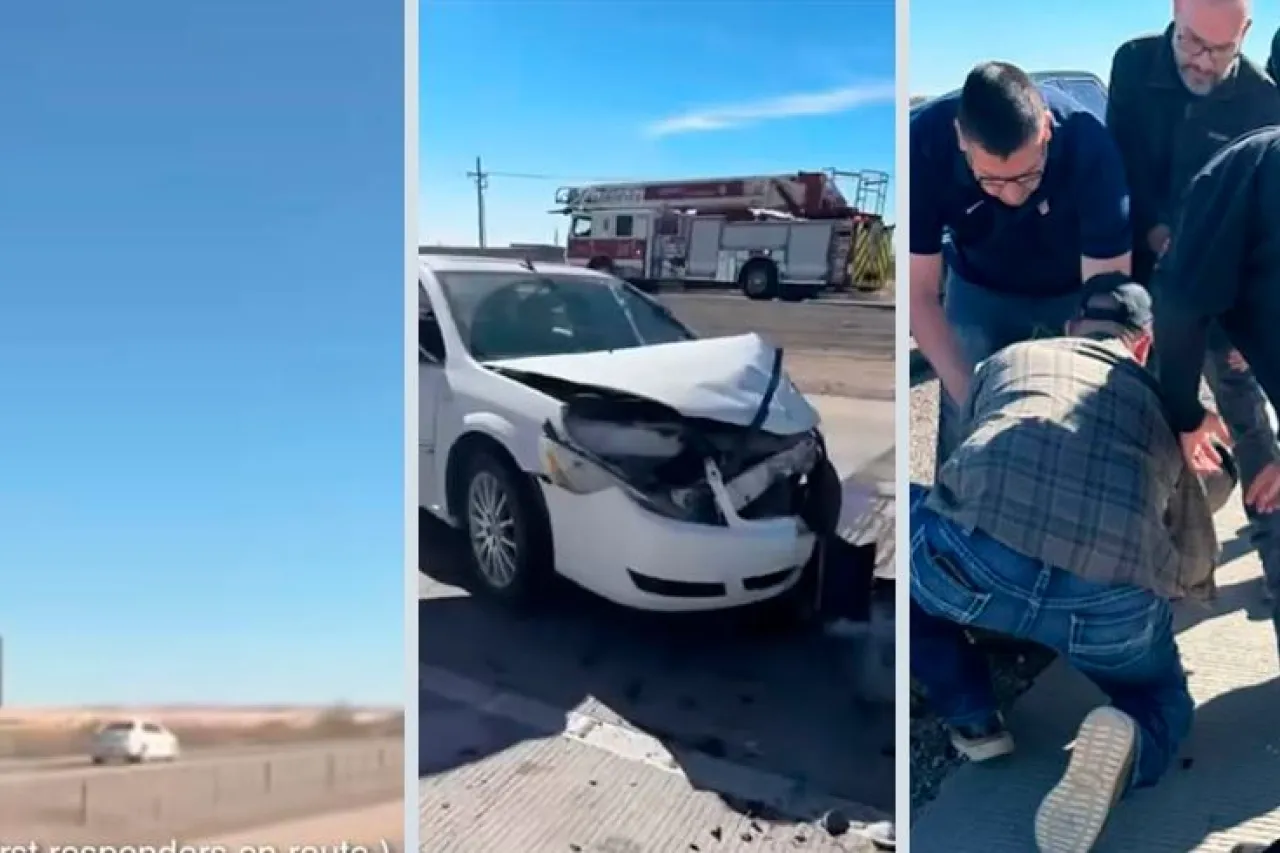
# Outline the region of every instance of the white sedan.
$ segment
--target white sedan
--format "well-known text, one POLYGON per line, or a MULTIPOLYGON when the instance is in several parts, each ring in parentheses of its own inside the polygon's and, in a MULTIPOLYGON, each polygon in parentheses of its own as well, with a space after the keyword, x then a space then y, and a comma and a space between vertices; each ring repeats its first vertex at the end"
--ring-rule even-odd
POLYGON ((141 763, 152 761, 172 761, 177 759, 180 750, 177 736, 164 726, 152 721, 128 719, 106 723, 95 732, 91 745, 91 761, 96 764, 118 761, 141 763))
POLYGON ((490 594, 520 602, 543 591, 551 571, 619 605, 655 611, 713 610, 755 603, 780 595, 795 585, 815 549, 815 531, 832 531, 840 512, 840 485, 820 434, 818 414, 781 370, 781 352, 755 335, 700 340, 661 304, 614 277, 581 268, 504 260, 436 256, 421 259, 419 335, 419 505, 466 534, 474 576, 490 594))

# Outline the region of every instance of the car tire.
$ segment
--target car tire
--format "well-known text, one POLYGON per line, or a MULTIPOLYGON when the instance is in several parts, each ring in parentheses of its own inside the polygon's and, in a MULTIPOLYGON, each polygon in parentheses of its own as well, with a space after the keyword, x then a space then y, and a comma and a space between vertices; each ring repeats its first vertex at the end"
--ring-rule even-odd
POLYGON ((91 758, 91 763, 97 766, 101 766, 105 764, 105 758, 99 756, 95 756, 91 758))
POLYGON ((497 599, 515 605, 530 605, 545 591, 551 563, 550 530, 545 509, 530 480, 505 459, 486 449, 477 449, 470 455, 462 493, 462 519, 468 547, 468 559, 474 578, 484 592, 497 599))
POLYGON ((778 272, 773 262, 766 259, 755 259, 747 262, 739 273, 738 283, 743 293, 747 298, 758 301, 766 301, 774 299, 778 294, 779 289, 778 272))

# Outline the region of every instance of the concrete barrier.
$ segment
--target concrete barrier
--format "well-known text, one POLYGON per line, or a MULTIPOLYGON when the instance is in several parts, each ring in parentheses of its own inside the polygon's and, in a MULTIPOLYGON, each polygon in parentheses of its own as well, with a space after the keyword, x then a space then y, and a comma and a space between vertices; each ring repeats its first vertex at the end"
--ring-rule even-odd
POLYGON ((173 838, 221 831, 333 809, 363 805, 395 797, 404 790, 404 745, 402 739, 378 740, 234 757, 188 764, 147 765, 128 769, 86 767, 82 770, 0 776, 0 823, 6 838, 65 843, 103 842, 160 843, 173 838))

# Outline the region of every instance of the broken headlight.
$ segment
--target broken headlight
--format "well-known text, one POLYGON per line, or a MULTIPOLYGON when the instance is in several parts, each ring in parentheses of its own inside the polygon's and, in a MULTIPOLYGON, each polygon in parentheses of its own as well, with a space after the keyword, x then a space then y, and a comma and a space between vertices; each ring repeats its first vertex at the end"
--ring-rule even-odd
POLYGON ((632 500, 646 510, 662 517, 685 522, 708 523, 720 523, 709 489, 677 488, 651 491, 639 489, 603 464, 597 462, 544 434, 540 440, 543 473, 547 481, 561 489, 577 495, 590 495, 611 487, 620 489, 632 500))
POLYGON ((554 485, 577 495, 592 494, 618 484, 617 478, 595 462, 544 435, 540 440, 540 452, 545 478, 554 485))

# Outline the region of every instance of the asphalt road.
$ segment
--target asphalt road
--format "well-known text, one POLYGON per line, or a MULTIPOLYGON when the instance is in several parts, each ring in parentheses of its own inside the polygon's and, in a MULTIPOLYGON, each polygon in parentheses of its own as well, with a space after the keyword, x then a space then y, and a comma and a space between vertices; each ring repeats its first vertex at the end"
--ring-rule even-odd
POLYGON ((404 739, 389 738, 311 744, 255 753, 128 767, 83 767, 8 773, 0 778, 0 824, 10 838, 65 843, 116 842, 140 843, 195 836, 383 801, 403 792, 404 739))
POLYGON ((700 333, 712 336, 756 331, 784 349, 847 354, 854 359, 892 360, 895 352, 895 313, 892 306, 836 299, 792 303, 751 301, 737 293, 711 294, 667 293, 659 296, 681 319, 700 333))
POLYGON ((852 688, 841 643, 814 634, 775 630, 763 612, 714 616, 666 617, 625 611, 564 585, 540 613, 516 614, 468 592, 463 541, 452 531, 425 518, 421 523, 420 558, 424 567, 419 602, 419 662, 555 707, 659 738, 672 753, 699 753, 805 783, 830 794, 890 812, 893 805, 893 708, 860 698, 852 688))
MULTIPOLYGON (((298 752, 308 752, 325 748, 339 748, 364 743, 361 739, 349 740, 321 740, 286 743, 241 745, 221 747, 201 747, 184 749, 180 758, 184 767, 204 762, 246 757, 272 756, 298 752)), ((21 759, 0 759, 0 781, 6 781, 11 774, 30 775, 64 771, 81 772, 87 768, 97 772, 117 772, 143 769, 159 766, 154 764, 132 765, 112 765, 96 766, 92 764, 87 754, 21 759)))

